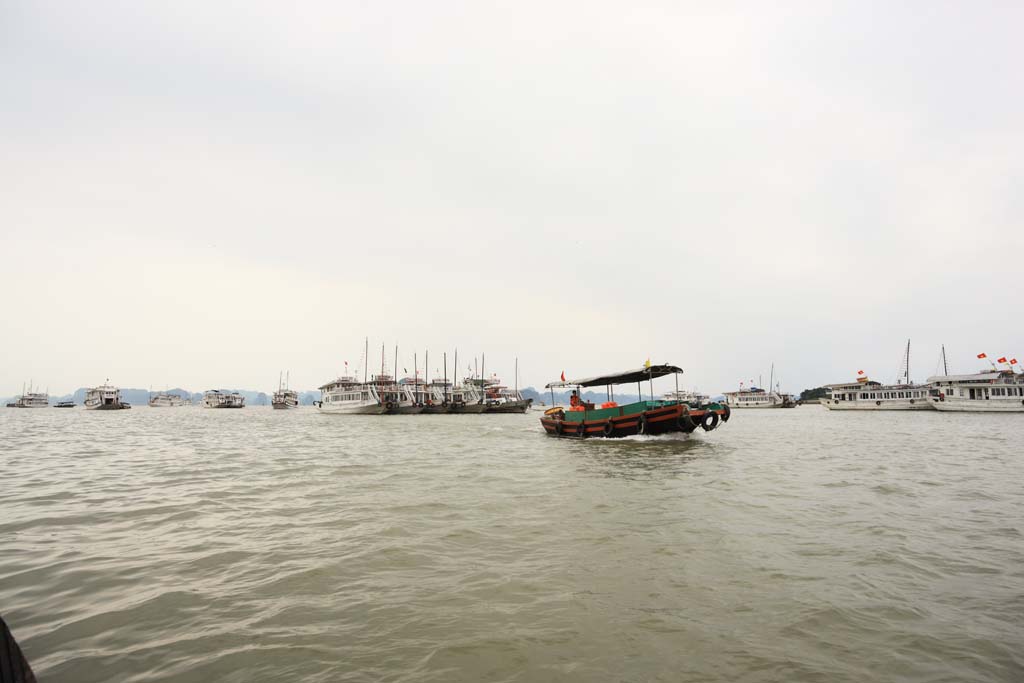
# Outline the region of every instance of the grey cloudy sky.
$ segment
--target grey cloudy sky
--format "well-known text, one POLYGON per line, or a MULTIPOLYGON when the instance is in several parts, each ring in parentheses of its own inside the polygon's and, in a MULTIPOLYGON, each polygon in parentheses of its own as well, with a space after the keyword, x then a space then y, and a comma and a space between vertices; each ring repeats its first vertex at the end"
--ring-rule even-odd
POLYGON ((1024 151, 1023 6, 1019 3, 866 2, 712 3, 505 2, 0 2, 0 267, 3 275, 0 394, 15 392, 30 377, 58 392, 110 379, 123 386, 272 387, 279 369, 291 369, 293 387, 315 387, 361 357, 363 338, 401 348, 405 367, 415 351, 487 353, 489 365, 509 380, 518 354, 524 384, 639 365, 646 358, 684 365, 687 384, 718 392, 777 367, 785 390, 850 379, 859 368, 880 379, 893 380, 906 337, 914 339, 916 380, 931 374, 943 342, 957 371, 974 370, 976 353, 1024 355, 1020 312, 1024 151))

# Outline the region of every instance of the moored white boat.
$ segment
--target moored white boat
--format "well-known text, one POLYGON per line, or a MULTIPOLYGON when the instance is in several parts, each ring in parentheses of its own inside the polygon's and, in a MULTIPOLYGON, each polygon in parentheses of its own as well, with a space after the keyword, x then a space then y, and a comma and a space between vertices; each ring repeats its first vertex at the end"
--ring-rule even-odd
POLYGON ((483 380, 472 378, 466 378, 462 384, 453 388, 451 408, 450 412, 462 414, 479 414, 486 411, 487 406, 484 401, 483 380))
POLYGON ((122 401, 119 388, 106 384, 88 390, 84 402, 85 409, 90 410, 116 410, 127 409, 131 407, 128 403, 122 401))
POLYGON ((237 409, 244 408, 245 404, 245 398, 236 392, 231 392, 224 390, 209 390, 204 393, 203 404, 204 408, 221 409, 237 409))
POLYGON ((30 382, 27 392, 24 387, 21 395, 13 402, 8 404, 7 407, 24 408, 44 408, 49 407, 49 400, 48 393, 42 392, 34 392, 30 382))
POLYGON ((150 396, 148 403, 149 407, 179 407, 185 405, 185 400, 181 395, 163 392, 159 392, 150 396))
POLYGON ((354 376, 342 376, 319 387, 322 399, 315 404, 319 412, 331 414, 378 415, 386 413, 386 407, 377 394, 373 386, 360 383, 354 376))
POLYGON ((864 382, 842 383, 826 385, 830 392, 830 396, 820 399, 822 405, 831 410, 928 410, 932 409, 928 396, 929 389, 928 385, 912 384, 903 384, 883 385, 878 382, 864 382))
POLYGON ((273 409, 285 410, 299 407, 299 397, 297 392, 289 388, 289 382, 286 377, 282 383, 282 379, 279 375, 279 389, 273 393, 271 405, 273 409))
POLYGON ((936 409, 945 412, 988 412, 993 413, 1024 412, 1024 376, 1009 370, 964 375, 942 375, 928 378, 933 387, 929 404, 936 409))
POLYGON ((795 407, 795 403, 789 394, 783 394, 777 391, 767 391, 759 388, 753 387, 746 390, 742 389, 734 392, 725 392, 725 403, 733 409, 762 409, 795 407))

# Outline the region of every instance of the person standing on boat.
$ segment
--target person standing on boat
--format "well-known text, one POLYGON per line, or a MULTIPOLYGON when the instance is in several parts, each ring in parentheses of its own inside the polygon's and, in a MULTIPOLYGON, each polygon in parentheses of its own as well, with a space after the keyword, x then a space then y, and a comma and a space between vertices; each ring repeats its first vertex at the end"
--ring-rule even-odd
POLYGON ((576 390, 572 390, 570 398, 570 407, 577 407, 581 405, 581 401, 578 395, 576 390))

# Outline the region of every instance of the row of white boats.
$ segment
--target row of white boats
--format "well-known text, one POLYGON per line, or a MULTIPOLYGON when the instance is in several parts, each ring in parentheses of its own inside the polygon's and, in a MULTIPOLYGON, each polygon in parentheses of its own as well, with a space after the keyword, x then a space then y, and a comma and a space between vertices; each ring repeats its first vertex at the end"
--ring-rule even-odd
MULTIPOLYGON (((900 383, 888 384, 867 380, 825 385, 828 394, 817 401, 829 410, 937 410, 947 412, 1024 412, 1024 375, 1008 370, 995 370, 990 372, 961 375, 942 375, 929 377, 926 383, 900 383)), ((732 409, 755 408, 765 409, 794 407, 798 404, 790 395, 755 388, 750 390, 726 393, 726 402, 732 409)))
MULTIPOLYGON (((924 384, 910 381, 910 343, 908 339, 897 381, 890 385, 871 380, 861 371, 855 381, 825 385, 826 395, 818 400, 820 404, 831 410, 858 410, 862 411, 889 410, 936 410, 946 412, 1024 412, 1024 374, 1015 372, 1016 359, 999 358, 999 362, 1006 366, 1000 370, 993 362, 990 370, 972 374, 950 375, 945 352, 942 348, 940 359, 944 374, 929 377, 924 384)), ((726 402, 733 408, 774 408, 793 407, 798 403, 789 395, 753 388, 749 390, 726 393, 726 402)), ((978 354, 978 359, 987 359, 987 354, 978 354)))
MULTIPOLYGON (((496 376, 489 378, 466 377, 459 385, 439 378, 428 382, 416 376, 396 380, 389 374, 378 374, 362 382, 351 376, 342 376, 319 387, 321 399, 313 403, 320 412, 341 414, 496 413, 526 413, 533 399, 523 397, 519 390, 503 386, 496 376)), ((108 383, 87 390, 83 405, 86 410, 120 410, 132 408, 122 397, 120 389, 108 383)), ((245 397, 238 393, 224 390, 211 390, 204 393, 201 404, 206 409, 239 409, 245 407, 245 397)), ((274 392, 271 403, 273 409, 292 409, 300 406, 300 395, 288 387, 286 382, 279 381, 278 390, 274 392)), ((148 405, 154 408, 170 408, 192 405, 191 399, 175 393, 158 392, 150 395, 148 405)), ((31 387, 7 407, 24 408, 50 408, 48 393, 32 392, 31 387)), ((75 407, 72 401, 62 401, 53 406, 62 408, 75 407)))

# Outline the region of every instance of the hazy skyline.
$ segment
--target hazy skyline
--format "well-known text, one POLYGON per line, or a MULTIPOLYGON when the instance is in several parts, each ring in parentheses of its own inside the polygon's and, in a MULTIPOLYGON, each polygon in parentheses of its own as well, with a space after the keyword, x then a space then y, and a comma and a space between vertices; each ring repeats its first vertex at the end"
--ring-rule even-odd
POLYGON ((775 369, 785 391, 852 379, 861 368, 876 380, 893 381, 907 337, 913 342, 912 379, 933 375, 943 342, 955 372, 978 370, 977 353, 1024 358, 1019 312, 1024 111, 1019 33, 1024 6, 992 3, 787 3, 781 8, 759 4, 469 3, 99 3, 0 3, 0 263, 4 278, 0 395, 15 394, 29 378, 59 394, 109 379, 122 386, 272 389, 284 369, 297 389, 313 389, 358 360, 369 335, 372 360, 383 342, 389 366, 397 342, 404 368, 429 348, 432 369, 458 346, 462 370, 479 353, 509 384, 518 355, 523 386, 638 366, 646 359, 682 365, 686 386, 718 393, 775 369))

